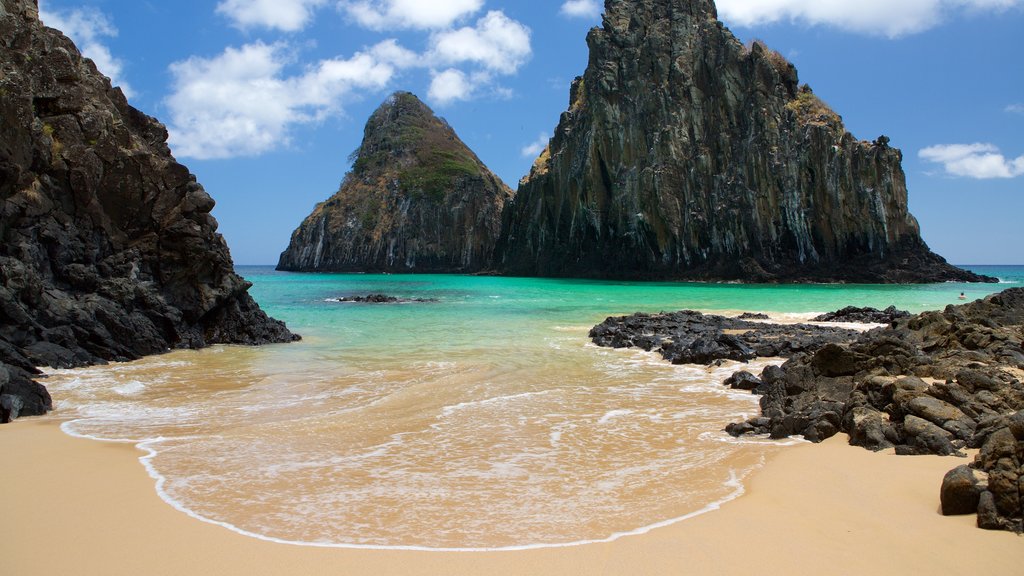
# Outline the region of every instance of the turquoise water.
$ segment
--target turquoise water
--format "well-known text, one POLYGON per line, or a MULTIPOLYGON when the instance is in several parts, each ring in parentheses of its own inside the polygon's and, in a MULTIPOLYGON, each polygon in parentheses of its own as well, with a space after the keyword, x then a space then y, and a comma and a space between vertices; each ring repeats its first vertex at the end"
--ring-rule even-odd
POLYGON ((853 285, 766 285, 614 282, 575 280, 431 275, 353 275, 277 273, 270 267, 240 267, 238 272, 254 283, 252 294, 271 315, 286 321, 293 330, 315 338, 337 339, 347 345, 359 346, 386 343, 409 345, 417 341, 447 347, 487 345, 486 339, 517 338, 532 326, 553 324, 596 324, 609 315, 689 309, 712 311, 756 311, 790 313, 829 312, 845 306, 899 307, 915 313, 961 303, 961 291, 970 301, 1010 287, 1024 285, 1024 266, 966 266, 973 271, 1002 279, 1003 284, 853 285), (328 298, 382 293, 398 297, 436 299, 436 304, 368 306, 327 302, 328 298))
POLYGON ((588 329, 610 315, 688 308, 719 312, 764 311, 781 320, 798 320, 849 305, 925 310, 960 302, 960 292, 972 299, 1024 282, 1024 267, 971 268, 1007 280, 1003 285, 851 286, 753 286, 729 284, 636 283, 455 276, 318 275, 278 273, 269 268, 249 267, 238 271, 254 283, 252 293, 266 310, 305 337, 301 343, 254 348, 223 346, 197 351, 179 351, 130 363, 53 372, 47 382, 65 431, 78 436, 133 443, 146 450, 145 465, 165 502, 192 516, 253 537, 310 546, 471 550, 577 545, 637 534, 711 510, 742 493, 744 479, 785 444, 729 438, 723 426, 758 413, 758 398, 722 387, 726 376, 741 368, 756 372, 779 360, 767 359, 745 366, 674 366, 647 352, 597 348, 587 338, 588 329), (371 293, 436 300, 432 302, 373 305, 339 303, 331 299, 371 293))

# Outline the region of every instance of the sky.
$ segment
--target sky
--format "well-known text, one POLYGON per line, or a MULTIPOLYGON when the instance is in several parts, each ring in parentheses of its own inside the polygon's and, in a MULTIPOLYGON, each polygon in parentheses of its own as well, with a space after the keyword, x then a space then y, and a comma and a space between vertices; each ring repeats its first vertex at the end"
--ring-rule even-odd
MULTIPOLYGON (((513 189, 543 148, 568 104, 569 85, 587 67, 586 33, 600 24, 603 3, 591 0, 187 0, 40 0, 43 22, 64 31, 127 95, 131 104, 168 125, 172 152, 191 169, 218 204, 214 211, 237 265, 275 264, 293 231, 317 204, 333 194, 350 167, 347 158, 359 146, 366 118, 395 90, 413 91, 450 123, 472 150, 513 189)), ((867 141, 884 134, 903 152, 912 209, 931 248, 956 264, 1024 264, 1024 67, 1020 42, 1024 34, 1024 0, 718 0, 719 17, 744 42, 759 38, 794 62, 803 81, 844 118, 848 131, 867 141)))

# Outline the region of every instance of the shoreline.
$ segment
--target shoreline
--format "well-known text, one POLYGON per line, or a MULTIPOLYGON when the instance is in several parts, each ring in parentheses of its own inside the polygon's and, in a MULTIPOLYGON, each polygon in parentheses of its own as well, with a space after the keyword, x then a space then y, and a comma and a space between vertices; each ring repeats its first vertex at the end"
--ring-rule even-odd
POLYGON ((62 432, 58 420, 23 420, 4 427, 0 435, 0 450, 18 464, 0 476, 0 491, 21 496, 9 500, 0 536, 5 565, 17 574, 180 574, 186 570, 218 575, 299 573, 402 574, 717 574, 771 568, 793 574, 818 574, 824 566, 836 573, 905 573, 912 570, 941 573, 995 569, 1012 572, 1024 562, 1024 542, 1016 534, 978 530, 973 516, 941 517, 937 492, 944 473, 962 460, 937 457, 901 457, 849 447, 839 436, 823 444, 793 446, 772 456, 744 482, 745 494, 709 513, 611 542, 517 551, 458 552, 317 548, 274 543, 245 536, 189 517, 162 501, 141 461, 145 454, 133 445, 76 438, 62 432))

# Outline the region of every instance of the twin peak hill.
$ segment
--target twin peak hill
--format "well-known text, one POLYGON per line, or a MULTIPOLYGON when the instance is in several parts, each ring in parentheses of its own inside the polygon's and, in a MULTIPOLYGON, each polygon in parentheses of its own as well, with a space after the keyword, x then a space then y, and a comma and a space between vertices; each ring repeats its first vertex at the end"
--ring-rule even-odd
POLYGON ((548 145, 513 197, 439 119, 410 94, 395 94, 370 120, 353 168, 337 195, 319 206, 295 233, 279 269, 310 271, 473 272, 491 268, 509 275, 634 279, 897 283, 995 280, 953 267, 928 248, 909 209, 901 153, 883 136, 871 142, 857 140, 845 128, 841 118, 799 81, 796 69, 782 56, 758 42, 745 46, 719 21, 712 0, 606 0, 603 24, 587 36, 591 56, 586 70, 572 85, 569 105, 548 145))
POLYGON ((281 256, 278 270, 299 271, 470 273, 489 268, 500 231, 503 207, 513 194, 458 137, 450 126, 411 93, 399 92, 389 97, 367 122, 361 147, 349 159, 354 163, 337 194, 319 205, 294 233, 288 248, 281 256))

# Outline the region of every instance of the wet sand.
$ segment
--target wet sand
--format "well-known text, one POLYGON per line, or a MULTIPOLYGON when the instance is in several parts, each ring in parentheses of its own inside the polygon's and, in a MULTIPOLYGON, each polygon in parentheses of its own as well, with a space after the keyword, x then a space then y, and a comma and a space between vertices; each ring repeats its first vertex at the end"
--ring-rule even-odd
POLYGON ((849 448, 841 437, 819 445, 802 445, 784 450, 747 481, 747 493, 719 510, 645 534, 608 543, 556 549, 486 553, 444 553, 329 549, 292 546, 259 541, 192 518, 163 503, 138 458, 144 454, 132 446, 72 438, 62 433, 55 421, 26 419, 0 428, 0 450, 6 464, 0 478, 0 491, 4 496, 0 543, 3 572, 22 576, 60 574, 93 575, 178 575, 191 573, 217 575, 341 574, 408 575, 433 574, 541 575, 732 574, 744 573, 829 574, 983 573, 991 569, 1014 574, 1024 563, 1024 537, 975 529, 973 517, 944 518, 938 512, 938 488, 943 474, 962 460, 933 457, 906 458, 849 448))

